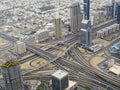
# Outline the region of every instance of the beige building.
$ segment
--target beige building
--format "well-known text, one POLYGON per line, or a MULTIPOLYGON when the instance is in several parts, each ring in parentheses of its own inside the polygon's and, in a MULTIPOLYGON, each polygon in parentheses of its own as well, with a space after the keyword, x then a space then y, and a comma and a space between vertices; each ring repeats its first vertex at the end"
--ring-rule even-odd
POLYGON ((116 32, 119 31, 119 24, 114 24, 110 26, 98 31, 97 31, 96 35, 97 33, 97 38, 104 38, 104 37, 116 32))
POLYGON ((91 11, 93 12, 91 13, 94 18, 93 19, 93 25, 97 25, 105 21, 106 20, 105 16, 105 12, 102 10, 97 11, 99 10, 95 11, 91 11))
POLYGON ((77 82, 69 80, 69 86, 64 90, 77 90, 78 84, 77 82))
POLYGON ((58 14, 55 16, 54 23, 55 36, 56 39, 60 39, 62 35, 61 24, 61 18, 59 14, 58 14))
POLYGON ((80 5, 77 1, 77 3, 75 3, 70 7, 70 11, 71 23, 71 31, 74 33, 79 30, 80 30, 81 24, 83 18, 83 14, 82 14, 80 9, 80 5))
POLYGON ((17 54, 22 54, 26 52, 26 46, 24 42, 18 41, 17 41, 15 45, 15 49, 17 54))
POLYGON ((46 40, 49 39, 49 31, 47 30, 41 30, 37 31, 37 33, 35 34, 35 38, 36 42, 41 42, 46 40))

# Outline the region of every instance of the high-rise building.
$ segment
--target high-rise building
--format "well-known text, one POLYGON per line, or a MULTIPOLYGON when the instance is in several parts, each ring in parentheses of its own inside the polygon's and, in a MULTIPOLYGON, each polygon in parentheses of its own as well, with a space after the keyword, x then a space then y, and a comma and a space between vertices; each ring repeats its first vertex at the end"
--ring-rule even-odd
POLYGON ((91 44, 91 22, 88 20, 83 20, 82 23, 82 27, 80 33, 81 31, 81 44, 85 46, 90 46, 91 44))
POLYGON ((112 0, 113 12, 113 17, 117 17, 118 7, 117 9, 119 2, 120 4, 120 0, 112 0))
POLYGON ((71 31, 74 33, 80 29, 81 27, 81 22, 83 18, 83 14, 81 12, 80 8, 80 4, 77 2, 73 4, 70 8, 71 24, 71 31))
POLYGON ((90 19, 90 0, 84 0, 84 18, 88 20, 90 19))
POLYGON ((22 54, 26 52, 26 46, 24 42, 18 41, 17 41, 15 45, 15 49, 17 54, 22 54))
POLYGON ((117 10, 117 23, 120 24, 120 3, 117 8, 118 12, 117 10))
POLYGON ((107 20, 108 18, 108 20, 112 18, 113 17, 112 13, 113 15, 113 9, 112 5, 106 5, 105 10, 106 16, 105 14, 106 18, 107 20))
POLYGON ((60 70, 59 70, 53 74, 52 77, 52 86, 53 90, 64 90, 69 86, 68 77, 68 73, 64 71, 60 70))
POLYGON ((21 75, 21 73, 18 61, 17 60, 14 60, 10 61, 5 62, 7 63, 2 64, 1 69, 2 67, 3 80, 4 78, 5 84, 5 90, 24 90, 23 81, 21 75))
POLYGON ((55 33, 55 37, 56 39, 60 39, 62 35, 61 24, 61 19, 59 14, 57 14, 54 20, 54 25, 55 33))
POLYGON ((113 13, 112 16, 115 17, 115 0, 112 0, 112 9, 113 13))

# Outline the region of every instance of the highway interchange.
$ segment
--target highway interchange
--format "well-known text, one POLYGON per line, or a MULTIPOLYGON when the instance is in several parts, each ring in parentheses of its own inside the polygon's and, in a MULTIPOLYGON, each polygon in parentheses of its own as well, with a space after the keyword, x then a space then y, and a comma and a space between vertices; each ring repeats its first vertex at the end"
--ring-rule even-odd
MULTIPOLYGON (((120 90, 120 78, 112 76, 105 72, 97 70, 97 69, 90 65, 90 64, 82 55, 78 47, 77 43, 79 43, 79 40, 80 36, 78 35, 75 36, 61 43, 56 44, 56 46, 52 48, 52 47, 48 49, 45 51, 32 45, 30 45, 26 44, 28 50, 34 53, 34 55, 25 59, 20 61, 20 64, 22 64, 28 61, 33 60, 36 58, 42 57, 48 60, 48 63, 45 64, 39 67, 35 68, 32 70, 28 71, 24 73, 23 74, 24 78, 27 79, 44 79, 49 78, 52 76, 50 75, 44 75, 40 77, 41 74, 35 75, 33 73, 37 72, 51 63, 53 63, 60 69, 68 71, 70 73, 69 78, 78 82, 78 84, 86 86, 91 87, 92 90, 120 90), (51 54, 51 52, 64 46, 65 44, 67 48, 62 54, 56 56, 56 55, 51 54), (67 60, 67 58, 63 57, 66 53, 67 57, 74 59, 72 60, 67 60)), ((9 41, 11 42, 9 43, 13 43, 17 41, 17 39, 15 38, 2 33, 0 33, 0 37, 9 41)), ((118 39, 111 43, 111 44, 93 55, 93 56, 97 54, 110 46, 114 44, 114 43, 119 41, 119 37, 118 39)), ((96 30, 97 32, 98 30, 98 26, 96 30)), ((110 22, 113 23, 114 21, 110 22)), ((103 26, 102 26, 103 28, 105 27, 103 26)), ((105 25, 106 27, 106 24, 105 25)))

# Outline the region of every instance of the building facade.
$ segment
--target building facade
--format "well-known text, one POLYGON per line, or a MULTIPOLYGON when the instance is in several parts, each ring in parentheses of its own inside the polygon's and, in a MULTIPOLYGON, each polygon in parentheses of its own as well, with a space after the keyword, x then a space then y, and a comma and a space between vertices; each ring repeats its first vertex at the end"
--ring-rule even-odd
POLYGON ((85 13, 84 18, 88 20, 90 19, 90 0, 84 0, 84 15, 85 13))
POLYGON ((109 5, 105 6, 105 11, 106 15, 105 15, 107 20, 114 18, 113 17, 113 9, 112 5, 109 5))
POLYGON ((2 64, 1 68, 2 66, 2 70, 3 78, 5 82, 5 90, 24 90, 23 80, 22 80, 20 68, 19 64, 17 60, 11 60, 13 61, 9 61, 3 64, 2 64))
POLYGON ((68 73, 64 71, 60 70, 59 70, 53 74, 52 77, 52 86, 53 90, 65 90, 69 85, 69 84, 68 80, 69 82, 68 77, 68 73))
POLYGON ((81 22, 83 18, 83 14, 82 14, 80 9, 80 5, 77 1, 77 3, 75 3, 70 7, 70 11, 71 23, 71 31, 74 33, 78 31, 81 27, 81 22))
POLYGON ((85 46, 90 46, 92 42, 91 37, 91 22, 88 20, 83 20, 82 23, 82 27, 80 31, 81 35, 81 44, 85 46))
POLYGON ((117 17, 118 7, 117 9, 119 2, 120 4, 120 1, 118 0, 112 0, 113 12, 113 17, 117 17))
POLYGON ((26 52, 26 46, 24 42, 18 41, 15 43, 15 49, 17 54, 22 54, 26 52))
POLYGON ((43 31, 39 31, 34 35, 35 37, 36 42, 41 42, 45 41, 49 39, 49 31, 47 30, 41 30, 43 31))
POLYGON ((55 19, 54 20, 54 25, 55 33, 55 37, 56 39, 60 39, 62 36, 61 24, 61 20, 60 15, 56 15, 55 19))
POLYGON ((118 12, 117 10, 117 23, 120 24, 120 3, 117 8, 118 12))

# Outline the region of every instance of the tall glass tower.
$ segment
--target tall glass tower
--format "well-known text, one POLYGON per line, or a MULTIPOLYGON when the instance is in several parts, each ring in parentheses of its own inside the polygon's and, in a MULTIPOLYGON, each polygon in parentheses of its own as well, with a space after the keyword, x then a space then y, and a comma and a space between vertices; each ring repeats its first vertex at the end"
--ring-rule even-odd
POLYGON ((85 14, 84 18, 88 20, 90 19, 90 0, 84 0, 84 14, 85 14))
POLYGON ((120 24, 120 3, 117 8, 117 23, 120 24))
POLYGON ((2 64, 1 68, 2 66, 2 70, 3 78, 5 82, 5 90, 24 90, 23 81, 21 75, 21 73, 18 61, 16 60, 11 60, 13 61, 9 61, 3 64, 2 64))

